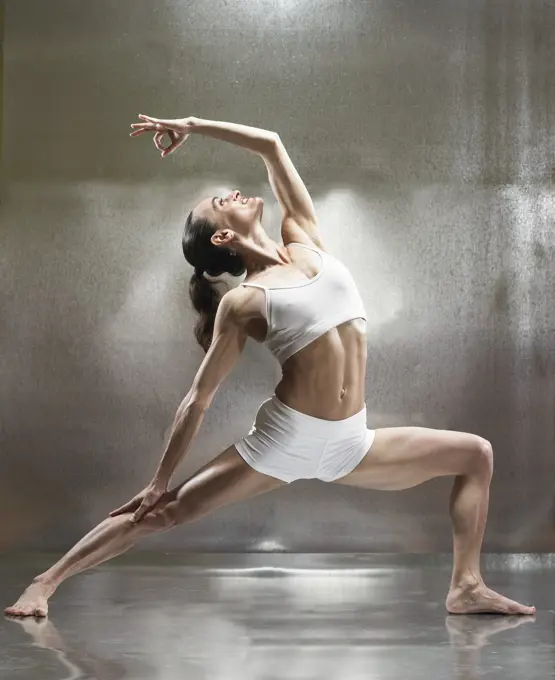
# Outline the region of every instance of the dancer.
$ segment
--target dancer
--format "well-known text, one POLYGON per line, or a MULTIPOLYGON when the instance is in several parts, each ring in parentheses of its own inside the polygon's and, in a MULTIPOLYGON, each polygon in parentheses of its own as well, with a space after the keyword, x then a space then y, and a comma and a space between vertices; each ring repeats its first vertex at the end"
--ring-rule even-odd
POLYGON ((190 389, 178 409, 168 444, 151 482, 130 501, 114 511, 46 572, 37 576, 16 604, 6 610, 6 614, 46 616, 48 599, 65 579, 126 551, 142 537, 195 520, 226 505, 271 491, 296 480, 312 478, 369 489, 392 490, 408 489, 440 476, 455 476, 449 509, 452 517, 454 564, 445 607, 452 614, 487 612, 532 615, 536 609, 510 600, 486 588, 480 572, 480 553, 486 521, 493 466, 492 448, 487 440, 473 434, 414 427, 367 429, 365 399, 366 338, 364 305, 349 270, 325 249, 311 198, 277 133, 242 125, 194 118, 164 120, 140 115, 131 136, 153 133, 156 146, 163 158, 178 149, 191 134, 207 136, 234 144, 260 156, 267 167, 270 184, 282 210, 281 244, 271 239, 262 227, 264 200, 233 191, 226 195, 210 197, 199 203, 187 217, 183 239, 184 258, 195 268, 189 285, 192 302, 199 315, 194 335, 207 352, 190 389), (273 396, 261 405, 250 433, 211 461, 183 483, 169 491, 171 476, 193 440, 215 393, 238 360, 248 336, 265 345, 281 364, 282 376, 273 396), (217 280, 222 275, 244 276, 243 282, 220 297, 217 280))

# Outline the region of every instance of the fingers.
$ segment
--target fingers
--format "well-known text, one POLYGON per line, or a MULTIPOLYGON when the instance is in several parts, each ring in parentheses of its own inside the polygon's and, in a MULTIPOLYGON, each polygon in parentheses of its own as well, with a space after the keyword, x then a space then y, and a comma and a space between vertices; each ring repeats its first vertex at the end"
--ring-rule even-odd
POLYGON ((161 152, 161 156, 164 157, 171 150, 174 145, 175 141, 175 134, 173 131, 167 130, 167 133, 170 140, 170 144, 166 147, 163 143, 165 133, 161 132, 157 132, 154 136, 154 143, 157 149, 161 152))
POLYGON ((130 133, 130 136, 137 136, 146 132, 158 131, 163 132, 163 127, 153 123, 135 123, 130 125, 132 129, 133 127, 133 132, 130 133))
POLYGON ((146 494, 131 518, 131 522, 136 523, 142 520, 145 515, 154 509, 164 496, 164 492, 158 489, 154 489, 146 494))
POLYGON ((161 147, 161 157, 164 158, 168 155, 172 153, 178 146, 178 141, 179 139, 174 131, 169 130, 168 135, 170 139, 170 144, 166 147, 161 147))
POLYGON ((179 135, 179 136, 172 132, 170 135, 171 143, 167 148, 162 150, 161 158, 165 158, 168 155, 172 153, 176 150, 185 142, 189 135, 179 135))
POLYGON ((132 131, 129 136, 134 137, 140 136, 146 132, 155 133, 153 140, 156 147, 161 153, 161 157, 164 158, 175 151, 185 142, 189 135, 185 131, 182 120, 166 120, 154 118, 140 114, 139 117, 143 122, 135 123, 131 124, 132 131), (166 148, 163 143, 165 133, 170 139, 170 143, 166 148))
POLYGON ((170 140, 170 144, 166 147, 163 143, 164 139, 164 132, 157 132, 154 136, 154 143, 156 147, 161 153, 161 157, 163 158, 172 153, 181 146, 188 136, 189 135, 181 135, 171 130, 165 130, 170 140))
POLYGON ((183 127, 183 121, 179 119, 160 119, 149 116, 143 114, 139 114, 138 117, 146 123, 152 125, 156 126, 156 129, 160 129, 164 128, 174 130, 179 132, 183 127))
POLYGON ((135 136, 138 136, 145 133, 145 132, 149 132, 151 130, 144 128, 146 129, 141 129, 135 130, 129 134, 133 137, 135 136))
POLYGON ((176 134, 176 132, 170 128, 165 127, 161 124, 149 123, 135 123, 130 125, 132 129, 133 127, 133 132, 130 133, 130 136, 137 136, 146 132, 154 132, 162 135, 166 133, 171 137, 171 136, 176 134))
POLYGON ((161 122, 160 119, 159 119, 149 116, 142 114, 138 114, 138 117, 143 120, 150 122, 155 122, 153 123, 161 122))
POLYGON ((144 499, 139 508, 136 510, 131 519, 131 523, 136 523, 142 520, 142 519, 153 506, 153 503, 144 499))
POLYGON ((154 135, 154 143, 157 149, 162 152, 166 149, 165 148, 162 143, 164 135, 164 133, 158 132, 154 135))
POLYGON ((138 506, 140 502, 139 499, 134 498, 118 508, 110 512, 108 516, 113 517, 130 512, 133 512, 138 506))

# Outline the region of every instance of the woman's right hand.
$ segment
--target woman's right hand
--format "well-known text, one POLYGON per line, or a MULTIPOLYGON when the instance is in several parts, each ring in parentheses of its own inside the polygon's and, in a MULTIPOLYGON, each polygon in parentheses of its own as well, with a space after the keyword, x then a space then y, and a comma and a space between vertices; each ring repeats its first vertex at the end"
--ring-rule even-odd
POLYGON ((177 119, 159 119, 141 114, 138 115, 142 122, 132 124, 133 132, 129 135, 133 137, 149 132, 154 132, 154 144, 161 153, 161 157, 164 158, 179 148, 186 140, 194 127, 196 119, 192 117, 177 119), (170 144, 165 146, 163 142, 165 134, 169 137, 170 144))
POLYGON ((134 524, 139 521, 151 510, 152 510, 166 492, 167 488, 167 484, 153 480, 151 483, 129 501, 123 505, 109 513, 110 518, 127 513, 133 513, 131 520, 134 524))

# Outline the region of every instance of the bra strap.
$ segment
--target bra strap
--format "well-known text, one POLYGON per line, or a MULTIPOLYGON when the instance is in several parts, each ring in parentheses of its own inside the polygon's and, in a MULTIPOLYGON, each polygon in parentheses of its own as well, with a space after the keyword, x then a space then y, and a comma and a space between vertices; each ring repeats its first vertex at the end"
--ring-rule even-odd
POLYGON ((240 284, 242 285, 241 286, 257 288, 262 290, 266 290, 266 287, 262 285, 252 283, 244 282, 240 284))
POLYGON ((287 245, 296 245, 316 253, 320 255, 324 252, 316 248, 302 243, 296 242, 292 242, 287 245))

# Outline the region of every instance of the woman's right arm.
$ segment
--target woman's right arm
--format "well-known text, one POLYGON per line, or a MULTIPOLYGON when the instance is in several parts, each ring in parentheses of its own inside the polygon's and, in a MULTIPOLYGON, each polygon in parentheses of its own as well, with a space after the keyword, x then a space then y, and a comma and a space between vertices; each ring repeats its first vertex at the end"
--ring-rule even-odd
POLYGON ((217 312, 212 343, 199 369, 189 392, 179 407, 174 420, 171 435, 161 460, 150 484, 132 499, 109 514, 113 517, 127 513, 133 513, 132 522, 138 522, 153 508, 167 490, 173 473, 177 466, 188 450, 202 423, 204 416, 219 386, 230 372, 240 356, 246 341, 246 334, 239 319, 242 306, 244 288, 232 290, 223 297, 217 312))
POLYGON ((237 362, 243 350, 247 335, 240 321, 239 316, 245 289, 235 289, 226 294, 222 299, 217 312, 212 343, 197 373, 190 390, 178 409, 173 424, 171 435, 153 480, 159 485, 167 487, 175 469, 189 448, 201 425, 205 412, 210 405, 217 390, 237 362))

